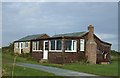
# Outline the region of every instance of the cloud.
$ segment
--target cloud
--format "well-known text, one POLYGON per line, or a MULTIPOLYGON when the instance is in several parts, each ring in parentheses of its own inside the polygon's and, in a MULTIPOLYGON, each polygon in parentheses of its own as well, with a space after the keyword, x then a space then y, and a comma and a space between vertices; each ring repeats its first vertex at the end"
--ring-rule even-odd
POLYGON ((58 2, 23 2, 13 2, 9 3, 3 3, 3 20, 2 18, 3 24, 3 45, 7 45, 8 43, 18 39, 22 37, 27 35, 34 34, 46 33, 52 36, 52 35, 62 33, 75 32, 86 31, 89 24, 93 24, 95 28, 95 33, 99 33, 97 34, 101 36, 99 37, 105 40, 105 41, 109 41, 115 43, 111 40, 116 40, 117 26, 117 3, 100 3, 94 2, 96 3, 87 2, 89 3, 81 2, 58 2))
POLYGON ((118 35, 114 34, 101 33, 96 33, 97 36, 103 41, 104 41, 108 42, 112 44, 112 49, 114 49, 118 51, 118 35))
POLYGON ((118 35, 116 34, 117 35, 113 34, 101 33, 96 33, 96 35, 100 38, 104 40, 106 40, 110 39, 108 40, 113 39, 118 39, 118 35))

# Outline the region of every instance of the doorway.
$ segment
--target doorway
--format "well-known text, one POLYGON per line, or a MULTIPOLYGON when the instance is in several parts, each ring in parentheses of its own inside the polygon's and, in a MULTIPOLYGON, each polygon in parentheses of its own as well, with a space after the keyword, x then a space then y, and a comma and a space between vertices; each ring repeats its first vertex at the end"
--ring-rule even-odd
POLYGON ((43 59, 48 59, 48 40, 46 40, 45 42, 44 40, 43 49, 43 59))

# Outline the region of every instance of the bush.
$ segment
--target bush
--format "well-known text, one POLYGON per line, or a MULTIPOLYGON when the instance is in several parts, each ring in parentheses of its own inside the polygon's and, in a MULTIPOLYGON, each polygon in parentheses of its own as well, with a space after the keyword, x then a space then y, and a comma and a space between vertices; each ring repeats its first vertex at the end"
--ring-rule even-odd
POLYGON ((81 64, 89 64, 89 62, 85 59, 80 60, 78 63, 81 64))

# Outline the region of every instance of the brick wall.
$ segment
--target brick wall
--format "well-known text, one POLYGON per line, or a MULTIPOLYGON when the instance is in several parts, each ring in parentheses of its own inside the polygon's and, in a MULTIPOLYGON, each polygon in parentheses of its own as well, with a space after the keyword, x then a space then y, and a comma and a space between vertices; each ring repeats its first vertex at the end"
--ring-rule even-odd
POLYGON ((37 60, 41 60, 43 57, 43 52, 32 52, 32 57, 37 60))

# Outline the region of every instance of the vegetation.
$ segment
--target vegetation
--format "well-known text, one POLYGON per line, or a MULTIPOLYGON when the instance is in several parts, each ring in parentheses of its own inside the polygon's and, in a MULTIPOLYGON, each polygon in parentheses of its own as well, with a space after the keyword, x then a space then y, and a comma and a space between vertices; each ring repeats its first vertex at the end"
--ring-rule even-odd
MULTIPOLYGON (((4 47, 6 48, 3 48, 2 57, 2 68, 3 66, 2 72, 3 76, 11 76, 12 74, 12 70, 14 57, 15 55, 13 53, 9 52, 8 47, 4 47)), ((17 76, 55 76, 55 75, 50 73, 39 70, 34 69, 25 67, 17 66, 15 66, 14 70, 14 74, 12 75, 17 76)), ((17 62, 24 62, 35 63, 35 61, 27 61, 27 59, 22 57, 17 57, 17 62)))

